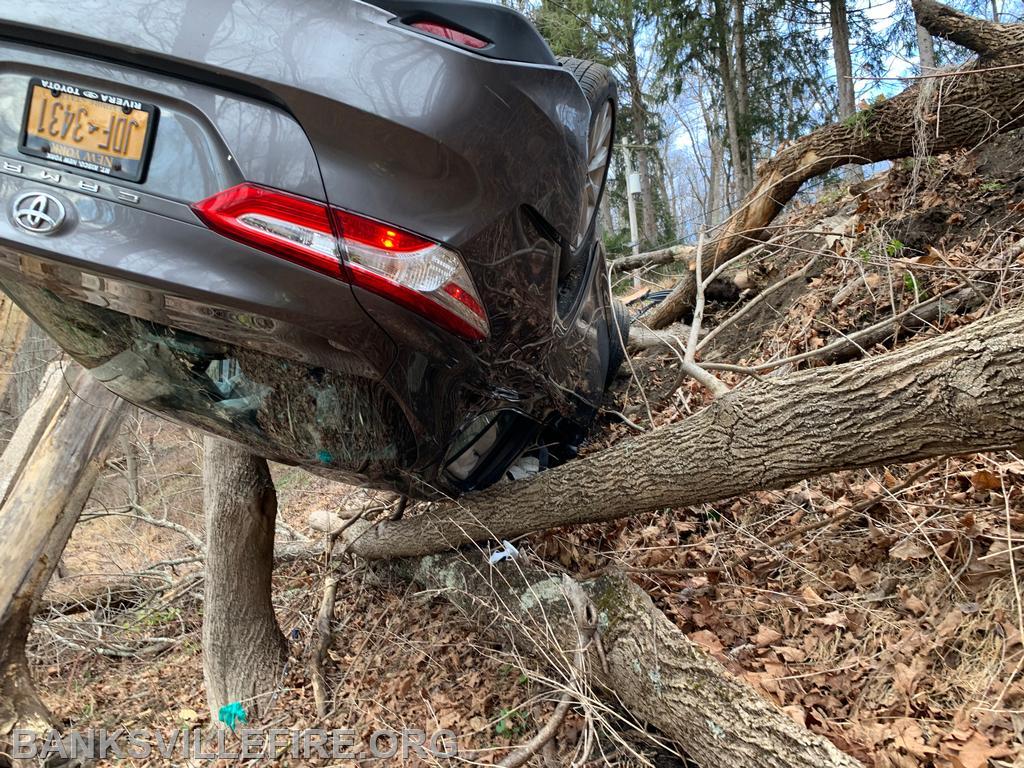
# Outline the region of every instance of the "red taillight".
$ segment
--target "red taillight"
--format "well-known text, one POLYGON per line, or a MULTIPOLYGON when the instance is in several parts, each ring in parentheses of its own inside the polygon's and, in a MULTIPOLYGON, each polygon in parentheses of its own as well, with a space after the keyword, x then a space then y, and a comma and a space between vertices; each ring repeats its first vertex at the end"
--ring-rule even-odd
POLYGON ((471 340, 485 339, 490 328, 472 281, 458 254, 438 243, 381 222, 303 198, 250 184, 242 184, 193 205, 195 212, 214 231, 306 267, 352 283, 386 297, 422 315, 451 332, 471 340))
POLYGON ((486 315, 479 301, 471 278, 457 253, 435 242, 395 228, 390 225, 346 211, 335 209, 334 216, 352 282, 407 306, 458 335, 475 340, 485 338, 488 332, 486 315))
POLYGON ((489 43, 485 40, 438 22, 418 21, 410 24, 410 26, 438 37, 475 49, 485 48, 489 43))
POLYGON ((336 277, 341 277, 342 270, 336 241, 327 207, 317 202, 249 184, 243 184, 227 190, 194 205, 193 209, 210 228, 219 233, 282 257, 299 264, 336 277))

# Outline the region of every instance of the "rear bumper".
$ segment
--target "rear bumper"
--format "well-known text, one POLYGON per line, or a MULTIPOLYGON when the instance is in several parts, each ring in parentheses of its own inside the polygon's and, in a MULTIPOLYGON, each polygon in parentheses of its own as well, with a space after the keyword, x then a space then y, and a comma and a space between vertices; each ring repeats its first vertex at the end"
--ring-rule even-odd
MULTIPOLYGON (((440 461, 444 440, 425 431, 425 422, 409 410, 409 389, 388 376, 396 356, 394 343, 362 309, 351 286, 219 236, 199 225, 0 173, 0 198, 8 212, 0 216, 0 286, 69 353, 117 393, 147 409, 237 441, 270 458, 320 471, 343 480, 407 489, 422 496, 409 475, 425 473, 440 461), (9 201, 28 191, 44 191, 60 199, 74 215, 60 232, 46 237, 25 232, 11 222, 9 201)), ((185 207, 175 212, 184 220, 192 213, 185 207)))

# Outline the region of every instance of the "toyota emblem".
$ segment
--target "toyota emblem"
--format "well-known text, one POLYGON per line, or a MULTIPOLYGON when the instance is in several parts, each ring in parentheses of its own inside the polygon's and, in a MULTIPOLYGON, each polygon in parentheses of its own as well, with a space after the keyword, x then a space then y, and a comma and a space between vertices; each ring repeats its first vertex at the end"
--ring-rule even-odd
POLYGON ((13 219, 19 227, 31 233, 47 235, 56 232, 66 219, 66 209, 62 202, 53 196, 44 192, 31 192, 21 194, 13 202, 13 219))

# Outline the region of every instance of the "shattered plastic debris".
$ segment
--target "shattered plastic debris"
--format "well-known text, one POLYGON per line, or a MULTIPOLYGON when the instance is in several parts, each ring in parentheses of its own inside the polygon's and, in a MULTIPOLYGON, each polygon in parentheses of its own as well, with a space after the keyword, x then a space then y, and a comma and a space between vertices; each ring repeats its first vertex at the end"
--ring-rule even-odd
POLYGON ((538 458, 534 456, 523 456, 508 469, 506 474, 514 481, 518 481, 530 477, 539 473, 541 469, 540 462, 538 458))
POLYGON ((493 566, 505 559, 515 559, 519 554, 518 549, 507 540, 503 540, 501 548, 493 552, 489 558, 489 564, 493 566))

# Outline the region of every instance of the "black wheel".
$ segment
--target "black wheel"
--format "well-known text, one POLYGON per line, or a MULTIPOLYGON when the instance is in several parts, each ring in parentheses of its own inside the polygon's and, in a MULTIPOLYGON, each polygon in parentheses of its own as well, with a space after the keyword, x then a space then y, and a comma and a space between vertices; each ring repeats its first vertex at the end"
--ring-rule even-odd
POLYGON ((613 143, 616 103, 616 82, 610 70, 603 65, 591 61, 567 57, 559 57, 560 64, 573 74, 585 94, 591 109, 588 140, 587 166, 576 234, 572 244, 572 256, 562 270, 563 275, 570 272, 579 254, 587 254, 596 226, 597 214, 607 177, 613 143))
POLYGON ((611 321, 609 331, 609 353, 608 368, 606 376, 606 387, 610 386, 626 358, 625 345, 628 341, 631 322, 629 311, 623 303, 612 297, 609 309, 609 313, 611 321))

